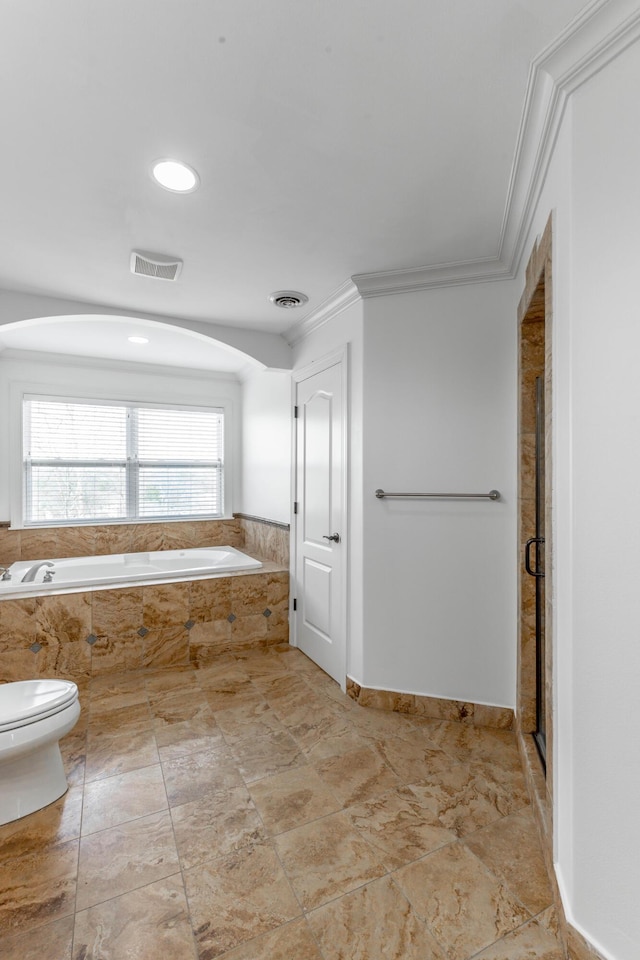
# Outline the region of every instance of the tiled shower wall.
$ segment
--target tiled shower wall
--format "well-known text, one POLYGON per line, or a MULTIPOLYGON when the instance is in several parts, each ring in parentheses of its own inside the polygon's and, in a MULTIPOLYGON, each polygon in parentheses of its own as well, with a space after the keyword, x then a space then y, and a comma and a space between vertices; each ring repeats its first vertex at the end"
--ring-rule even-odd
POLYGON ((288 642, 288 616, 289 590, 288 559, 288 527, 238 516, 232 520, 62 527, 31 530, 0 529, 0 565, 7 566, 16 561, 69 556, 87 556, 154 550, 231 545, 261 559, 265 566, 258 572, 241 572, 209 579, 42 596, 0 601, 0 683, 44 676, 68 678, 80 682, 100 673, 205 662, 231 650, 288 642))

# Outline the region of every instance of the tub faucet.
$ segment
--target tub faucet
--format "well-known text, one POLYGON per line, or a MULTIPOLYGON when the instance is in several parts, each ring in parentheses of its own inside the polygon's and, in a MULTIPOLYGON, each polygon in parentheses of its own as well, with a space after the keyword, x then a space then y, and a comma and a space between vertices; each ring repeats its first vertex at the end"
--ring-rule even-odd
POLYGON ((54 567, 54 563, 50 561, 40 561, 33 564, 27 571, 22 578, 21 582, 33 582, 40 568, 44 566, 50 567, 54 567))

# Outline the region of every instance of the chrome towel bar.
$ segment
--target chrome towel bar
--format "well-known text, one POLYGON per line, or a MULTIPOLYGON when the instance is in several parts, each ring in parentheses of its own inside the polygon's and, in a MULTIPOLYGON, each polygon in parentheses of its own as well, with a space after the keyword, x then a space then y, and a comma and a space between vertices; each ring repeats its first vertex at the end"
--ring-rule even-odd
POLYGON ((485 494, 461 493, 403 493, 387 492, 381 489, 376 489, 375 494, 377 499, 393 498, 432 499, 488 499, 495 501, 500 500, 500 492, 494 489, 485 494))

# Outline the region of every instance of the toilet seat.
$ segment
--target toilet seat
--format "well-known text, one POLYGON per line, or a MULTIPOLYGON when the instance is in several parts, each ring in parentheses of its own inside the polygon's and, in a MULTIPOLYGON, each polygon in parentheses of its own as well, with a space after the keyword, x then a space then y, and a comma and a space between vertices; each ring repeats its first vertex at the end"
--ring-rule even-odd
POLYGON ((75 683, 61 680, 42 679, 36 680, 20 681, 0 686, 0 732, 11 730, 39 721, 62 711, 77 699, 78 691, 75 683))

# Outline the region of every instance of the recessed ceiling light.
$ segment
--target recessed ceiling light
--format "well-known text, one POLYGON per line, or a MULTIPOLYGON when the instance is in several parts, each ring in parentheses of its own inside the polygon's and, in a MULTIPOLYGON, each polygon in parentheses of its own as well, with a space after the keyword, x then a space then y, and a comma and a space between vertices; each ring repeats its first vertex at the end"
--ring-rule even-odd
POLYGON ((148 338, 141 336, 129 336, 128 339, 129 342, 137 344, 145 344, 149 342, 148 338))
POLYGON ((183 162, 171 159, 162 159, 154 162, 152 166, 152 174, 155 180, 165 189, 172 192, 185 193, 193 192, 199 185, 199 177, 195 170, 183 162))

